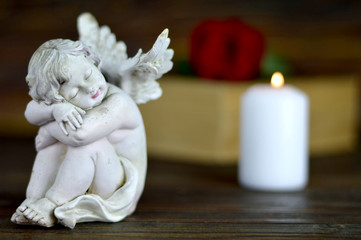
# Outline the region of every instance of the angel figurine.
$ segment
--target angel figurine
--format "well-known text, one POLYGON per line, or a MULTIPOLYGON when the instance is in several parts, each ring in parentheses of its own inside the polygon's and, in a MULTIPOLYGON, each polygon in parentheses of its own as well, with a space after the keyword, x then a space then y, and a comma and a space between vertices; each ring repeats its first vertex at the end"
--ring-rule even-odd
POLYGON ((144 188, 147 164, 146 140, 142 117, 137 105, 161 97, 162 91, 156 80, 172 68, 173 49, 168 49, 170 41, 167 28, 161 33, 150 51, 143 54, 141 49, 133 58, 128 58, 125 45, 122 41, 117 42, 114 35, 107 26, 100 27, 94 17, 87 12, 78 17, 79 41, 59 39, 47 41, 36 50, 29 63, 27 81, 32 99, 27 105, 25 116, 30 123, 40 127, 35 142, 37 152, 25 200, 17 209, 11 219, 16 224, 31 224, 50 227, 58 222, 72 229, 77 223, 94 221, 113 222, 120 221, 133 212, 144 188))

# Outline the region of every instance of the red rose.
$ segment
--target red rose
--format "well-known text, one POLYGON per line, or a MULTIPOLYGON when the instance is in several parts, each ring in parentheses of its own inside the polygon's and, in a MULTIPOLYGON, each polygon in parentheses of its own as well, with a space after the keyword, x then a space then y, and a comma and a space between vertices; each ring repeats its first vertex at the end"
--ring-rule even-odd
POLYGON ((203 22, 194 29, 191 35, 190 44, 190 63, 192 68, 199 77, 206 78, 237 81, 254 79, 258 76, 261 62, 264 50, 264 39, 261 33, 237 19, 229 19, 227 20, 207 20, 203 22))

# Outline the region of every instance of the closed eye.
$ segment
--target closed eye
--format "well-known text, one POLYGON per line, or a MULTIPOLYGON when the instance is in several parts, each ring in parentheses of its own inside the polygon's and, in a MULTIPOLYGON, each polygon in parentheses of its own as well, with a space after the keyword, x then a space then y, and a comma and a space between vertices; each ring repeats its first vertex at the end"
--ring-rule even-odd
POLYGON ((76 97, 79 91, 79 89, 77 88, 73 88, 75 89, 72 89, 69 95, 69 100, 70 100, 76 97))
POLYGON ((88 80, 90 77, 92 73, 92 69, 91 69, 87 70, 87 71, 85 75, 85 80, 88 80))

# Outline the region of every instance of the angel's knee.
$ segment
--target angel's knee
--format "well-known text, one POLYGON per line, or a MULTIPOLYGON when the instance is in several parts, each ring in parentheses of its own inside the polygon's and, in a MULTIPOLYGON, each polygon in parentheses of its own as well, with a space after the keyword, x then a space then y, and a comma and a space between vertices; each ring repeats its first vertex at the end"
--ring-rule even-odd
POLYGON ((123 184, 125 177, 123 166, 120 162, 118 157, 112 159, 106 158, 97 160, 94 179, 92 184, 90 188, 90 192, 97 194, 105 199, 109 197, 123 184))
POLYGON ((76 197, 85 193, 88 189, 92 182, 94 175, 94 163, 90 156, 88 152, 84 151, 77 150, 70 148, 61 166, 57 175, 54 183, 46 194, 46 197, 59 205, 60 205, 76 197))

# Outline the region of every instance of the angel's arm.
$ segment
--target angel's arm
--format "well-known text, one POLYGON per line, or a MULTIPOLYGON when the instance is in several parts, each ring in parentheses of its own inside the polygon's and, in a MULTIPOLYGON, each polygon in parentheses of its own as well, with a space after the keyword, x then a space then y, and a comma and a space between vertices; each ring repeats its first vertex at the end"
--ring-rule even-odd
POLYGON ((70 127, 74 130, 81 127, 83 121, 82 116, 87 112, 67 102, 55 103, 48 105, 43 102, 37 102, 33 100, 28 103, 25 112, 25 116, 28 121, 32 124, 37 126, 41 126, 47 123, 55 120, 59 125, 64 134, 67 136, 68 132, 65 128, 65 123, 68 123, 70 127))
MULTIPOLYGON (((36 149, 38 152, 43 149, 57 142, 59 140, 55 139, 51 134, 50 135, 47 129, 47 125, 43 125, 45 126, 41 126, 35 139, 35 145, 36 149)), ((57 127, 59 126, 54 125, 57 127)), ((51 124, 50 122, 49 124, 51 124)))
POLYGON ((25 112, 25 117, 29 123, 30 123, 37 126, 41 126, 51 121, 55 121, 52 113, 53 109, 52 105, 47 105, 43 102, 37 102, 33 100, 31 100, 27 105, 25 112))
POLYGON ((114 86, 109 84, 109 90, 106 99, 98 106, 88 111, 83 122, 82 128, 78 129, 75 131, 69 131, 69 135, 65 136, 60 130, 58 126, 53 123, 46 125, 47 130, 53 137, 67 145, 74 146, 83 146, 98 140, 109 135, 116 130, 121 129, 136 129, 142 122, 141 116, 137 107, 133 100, 121 90, 114 86))

